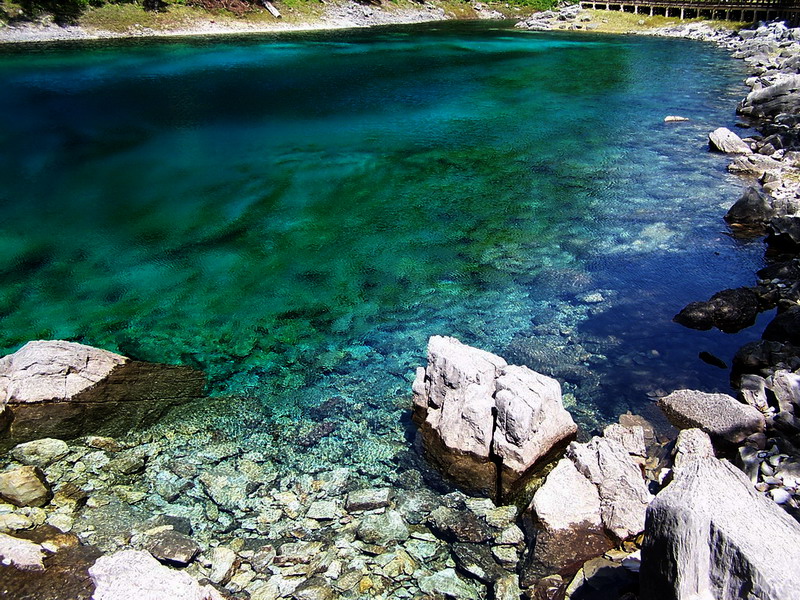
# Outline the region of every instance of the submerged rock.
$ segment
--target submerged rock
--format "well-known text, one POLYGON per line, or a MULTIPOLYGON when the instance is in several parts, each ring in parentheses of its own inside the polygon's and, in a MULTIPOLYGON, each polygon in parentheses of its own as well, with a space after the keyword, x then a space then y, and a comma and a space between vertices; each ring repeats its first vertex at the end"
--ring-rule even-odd
POLYGON ((168 408, 185 401, 202 396, 205 383, 202 373, 189 368, 134 361, 118 354, 67 341, 35 341, 28 343, 16 352, 0 359, 0 406, 10 412, 11 422, 4 434, 0 434, 0 444, 11 445, 45 437, 72 439, 85 434, 118 435, 137 427, 153 424, 168 408))
POLYGON ((28 540, 21 539, 0 533, 0 563, 7 566, 12 566, 17 569, 21 570, 36 571, 44 571, 44 566, 43 562, 44 552, 42 546, 28 540))
POLYGON ((743 597, 774 600, 795 600, 800 586, 800 546, 796 543, 800 535, 800 525, 773 502, 758 494, 743 473, 728 463, 711 457, 693 458, 676 471, 674 479, 653 501, 647 511, 647 525, 640 572, 641 597, 653 600, 675 600, 683 598, 714 598, 720 600, 735 600, 743 597))
POLYGON ((577 426, 563 407, 559 382, 523 367, 509 366, 501 357, 465 345, 453 338, 434 336, 428 342, 428 367, 418 369, 414 385, 414 419, 420 426, 425 449, 433 461, 450 477, 463 486, 492 496, 509 493, 518 479, 541 460, 547 458, 558 445, 566 443, 577 431, 577 426))

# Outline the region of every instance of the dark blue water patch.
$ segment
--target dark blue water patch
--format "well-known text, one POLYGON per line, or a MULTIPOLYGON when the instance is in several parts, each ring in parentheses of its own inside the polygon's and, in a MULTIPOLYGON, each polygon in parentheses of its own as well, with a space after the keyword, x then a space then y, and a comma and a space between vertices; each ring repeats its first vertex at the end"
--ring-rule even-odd
MULTIPOLYGON (((742 245, 722 234, 721 213, 738 195, 741 182, 725 173, 725 158, 706 152, 706 133, 720 125, 733 126, 733 106, 742 92, 742 68, 713 46, 681 40, 522 32, 485 23, 450 23, 353 31, 205 39, 147 40, 0 48, 0 180, 0 347, 8 352, 32 338, 67 338, 122 352, 136 358, 189 364, 207 370, 214 394, 255 397, 270 407, 270 418, 301 415, 336 396, 351 404, 394 405, 407 397, 412 369, 423 362, 427 336, 444 333, 560 376, 573 404, 588 423, 611 419, 620 408, 644 406, 656 373, 703 388, 724 388, 721 374, 696 366, 697 333, 680 329, 669 320, 683 305, 728 287, 750 284, 762 258, 759 245, 742 245), (667 113, 688 116, 689 123, 664 124, 667 113)), ((740 341, 725 336, 708 347, 725 359, 740 341)))

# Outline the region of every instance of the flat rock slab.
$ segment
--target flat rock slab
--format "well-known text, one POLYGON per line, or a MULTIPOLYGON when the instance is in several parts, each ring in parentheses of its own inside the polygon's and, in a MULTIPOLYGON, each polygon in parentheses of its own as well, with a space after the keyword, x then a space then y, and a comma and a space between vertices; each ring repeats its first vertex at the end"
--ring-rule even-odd
POLYGON ((755 491, 745 475, 726 461, 710 457, 696 457, 675 470, 675 478, 653 501, 647 511, 647 525, 640 572, 641 597, 651 600, 673 600, 693 598, 713 598, 717 600, 737 600, 744 597, 763 600, 797 600, 800 593, 800 544, 800 525, 772 501, 755 491))
POLYGON ((92 600, 163 600, 167 598, 174 600, 223 600, 217 591, 209 586, 202 586, 187 573, 174 570, 162 565, 147 552, 134 550, 123 550, 107 556, 101 556, 88 571, 96 588, 92 600))
POLYGON ((710 149, 729 154, 751 154, 752 150, 739 136, 730 130, 724 127, 720 127, 709 134, 709 145, 710 149))
POLYGON ((43 561, 44 553, 43 549, 40 545, 28 540, 21 539, 0 533, 0 564, 12 566, 20 570, 35 571, 44 571, 44 566, 43 561))
POLYGON ((725 394, 714 394, 691 390, 677 390, 659 400, 659 405, 672 424, 680 429, 698 428, 707 433, 716 443, 737 444, 752 434, 764 431, 766 425, 764 416, 755 408, 739 402, 734 398, 725 394))
POLYGON ((192 368, 135 361, 117 354, 77 343, 56 340, 29 342, 18 351, 0 359, 0 405, 10 416, 10 423, 0 435, 0 449, 40 438, 72 439, 86 434, 121 435, 134 428, 151 425, 174 405, 203 396, 205 376, 192 368))

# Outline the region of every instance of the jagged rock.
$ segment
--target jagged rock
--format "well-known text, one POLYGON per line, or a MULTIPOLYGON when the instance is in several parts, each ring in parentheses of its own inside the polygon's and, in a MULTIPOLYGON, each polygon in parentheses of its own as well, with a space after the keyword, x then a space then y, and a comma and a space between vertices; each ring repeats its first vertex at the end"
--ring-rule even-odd
POLYGON ((765 430, 765 418, 759 411, 750 406, 739 402, 734 398, 725 394, 713 394, 692 390, 677 390, 659 400, 659 406, 673 425, 681 429, 698 428, 709 434, 714 442, 726 444, 737 444, 752 434, 765 430))
POLYGON ((620 443, 632 456, 645 457, 647 453, 644 428, 638 425, 627 427, 618 423, 614 423, 606 427, 603 432, 603 437, 620 443))
POLYGON ((795 369, 800 368, 800 347, 784 343, 766 340, 762 340, 744 344, 737 352, 733 361, 731 375, 731 380, 736 386, 742 375, 750 373, 759 375, 765 378, 770 377, 776 371, 788 368, 795 369))
POLYGON ((751 91, 738 107, 737 112, 750 117, 760 119, 776 116, 780 113, 795 113, 800 112, 800 75, 791 75, 782 77, 772 85, 751 91))
POLYGON ((530 584, 541 577, 556 572, 566 575, 573 575, 586 560, 602 554, 613 545, 603 531, 600 496, 597 487, 579 472, 571 460, 565 458, 560 460, 556 466, 548 475, 544 483, 535 493, 530 508, 536 520, 538 529, 534 544, 527 551, 522 571, 524 584, 530 584))
POLYGON ((729 209, 724 218, 729 225, 745 229, 748 233, 763 234, 771 219, 777 215, 773 206, 771 197, 752 185, 746 189, 740 199, 729 209))
POLYGON ((687 461, 697 457, 714 457, 714 452, 713 445, 708 434, 697 428, 680 430, 674 447, 672 452, 673 456, 673 463, 676 468, 686 463, 687 461))
POLYGON ((767 386, 774 394, 779 406, 780 410, 797 414, 800 414, 800 375, 786 370, 777 371, 767 382, 767 386))
POLYGON ((568 448, 567 455, 575 464, 579 472, 598 488, 601 506, 601 514, 604 527, 621 541, 641 532, 644 527, 645 510, 652 497, 645 484, 640 468, 622 445, 612 440, 595 437, 585 444, 574 442, 568 448))
POLYGON ((148 549, 155 558, 164 563, 176 566, 185 566, 189 564, 200 551, 200 547, 193 539, 188 536, 173 530, 165 530, 154 535, 150 540, 148 544, 148 549))
POLYGON ((711 132, 708 137, 710 149, 729 154, 751 154, 752 151, 746 142, 745 142, 736 134, 730 130, 724 127, 720 127, 711 132))
POLYGON ((46 505, 52 497, 52 493, 43 473, 38 467, 30 466, 26 466, 9 470, 0 474, 0 497, 10 503, 22 507, 26 506, 39 507, 46 505))
POLYGON ((711 457, 691 459, 675 472, 674 480, 653 500, 647 512, 647 525, 640 572, 641 597, 651 600, 676 600, 682 598, 714 598, 720 600, 735 600, 743 597, 767 600, 795 600, 800 586, 800 546, 796 543, 800 536, 800 525, 773 502, 756 492, 743 473, 728 463, 711 457))
POLYGON ((147 552, 134 550, 123 550, 110 555, 100 557, 88 571, 96 589, 92 600, 163 600, 168 597, 172 600, 222 600, 222 596, 211 586, 202 586, 187 573, 174 570, 162 565, 147 552))
POLYGON ((725 290, 713 295, 708 302, 693 302, 688 305, 675 316, 673 320, 677 323, 692 329, 707 330, 716 327, 725 333, 734 333, 754 324, 760 310, 759 295, 751 288, 744 287, 725 290))
POLYGON ((800 306, 793 306, 785 310, 779 312, 767 326, 762 335, 762 339, 767 340, 796 345, 800 345, 800 306))
POLYGON ((44 438, 15 446, 10 453, 14 459, 26 465, 45 467, 54 461, 66 455, 69 451, 69 448, 65 441, 49 438, 44 438))
POLYGON ((497 492, 508 493, 519 478, 539 461, 548 457, 559 444, 563 444, 575 434, 577 427, 561 402, 561 392, 559 383, 524 367, 510 366, 500 357, 462 344, 453 338, 434 336, 428 342, 428 367, 418 369, 414 385, 414 420, 419 424, 427 453, 443 471, 461 485, 494 496, 497 492), (502 465, 498 474, 496 463, 502 465))
POLYGON ((44 551, 40 544, 34 543, 28 540, 21 539, 0 533, 0 564, 13 566, 17 569, 31 571, 44 571, 44 566, 43 561, 44 555, 44 551))
POLYGON ((568 411, 564 409, 561 398, 561 386, 556 380, 520 366, 506 366, 496 380, 495 402, 497 423, 493 444, 494 454, 501 459, 503 467, 501 483, 505 495, 511 491, 511 485, 532 466, 547 456, 565 440, 575 435, 577 427, 568 411))
POLYGON ((76 343, 61 341, 36 341, 28 343, 16 352, 0 359, 0 408, 5 405, 13 420, 0 440, 6 447, 42 437, 70 439, 90 433, 113 435, 125 433, 133 428, 151 425, 170 407, 190 399, 201 397, 205 383, 202 373, 189 368, 134 361, 124 356, 76 343))
POLYGON ((783 252, 797 252, 800 247, 800 217, 787 215, 788 216, 778 216, 770 220, 767 230, 768 234, 766 238, 766 242, 769 247, 775 250, 783 252))

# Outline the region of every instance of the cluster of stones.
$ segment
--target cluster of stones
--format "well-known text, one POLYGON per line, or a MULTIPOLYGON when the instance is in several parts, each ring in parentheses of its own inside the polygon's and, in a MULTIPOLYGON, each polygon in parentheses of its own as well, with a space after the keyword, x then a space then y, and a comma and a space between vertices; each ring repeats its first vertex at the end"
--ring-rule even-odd
POLYGON ((519 22, 514 27, 534 31, 567 30, 579 30, 583 29, 591 31, 598 28, 598 24, 592 22, 592 17, 590 13, 581 9, 579 4, 571 4, 557 10, 549 10, 535 13, 529 18, 519 22))
MULTIPOLYGON (((664 449, 653 443, 655 436, 640 425, 613 425, 586 443, 572 442, 549 471, 538 469, 539 480, 524 516, 532 525, 519 571, 521 588, 531 597, 583 597, 601 590, 615 598, 639 587, 651 597, 691 597, 711 590, 711 597, 734 599, 737 589, 754 589, 754 597, 788 597, 784 590, 791 589, 783 573, 800 555, 792 540, 800 531, 800 525, 771 501, 758 493, 744 474, 728 462, 716 460, 714 445, 725 451, 732 444, 763 441, 767 418, 762 412, 725 395, 680 390, 662 398, 661 407, 682 431, 675 443, 664 449), (781 552, 764 561, 758 534, 748 526, 751 510, 763 517, 781 552), (726 506, 715 506, 709 500, 717 484, 726 485, 726 506), (641 569, 640 579, 631 574, 641 569)), ((452 435, 465 429, 473 433, 481 415, 475 407, 493 407, 491 389, 505 389, 496 383, 508 367, 501 358, 463 345, 449 337, 430 339, 427 367, 419 371, 415 385, 415 406, 423 411, 423 430, 427 452, 474 460, 474 436, 452 435)), ((528 436, 520 442, 519 453, 525 454, 527 445, 541 449, 551 430, 541 426, 551 412, 558 423, 559 403, 550 401, 549 409, 531 423, 530 403, 510 403, 503 408, 503 422, 524 423, 528 436)), ((548 380, 529 377, 527 388, 536 399, 554 394, 548 380)), ((493 435, 504 430, 497 418, 501 410, 487 411, 493 435)), ((793 572, 789 579, 800 579, 800 573, 793 572)), ((539 410, 549 403, 533 403, 539 410)), ((789 465, 785 458, 772 461, 789 465)))

